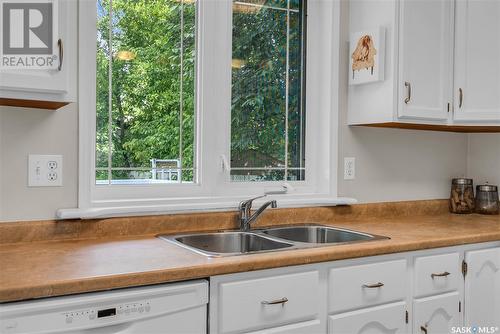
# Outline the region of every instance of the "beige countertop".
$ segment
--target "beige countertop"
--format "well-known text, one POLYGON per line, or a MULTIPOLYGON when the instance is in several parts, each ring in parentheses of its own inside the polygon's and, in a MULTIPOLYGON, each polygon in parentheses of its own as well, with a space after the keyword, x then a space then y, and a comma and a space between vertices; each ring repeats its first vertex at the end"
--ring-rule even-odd
POLYGON ((324 224, 390 237, 391 239, 345 245, 327 246, 310 249, 293 250, 219 258, 208 258, 158 238, 153 234, 113 237, 102 236, 94 239, 69 239, 26 241, 0 244, 0 302, 4 302, 152 284, 200 278, 223 274, 368 256, 441 247, 500 240, 500 216, 465 215, 461 216, 443 213, 438 215, 403 216, 395 218, 377 216, 373 218, 361 217, 351 220, 346 216, 334 221, 320 221, 324 224))

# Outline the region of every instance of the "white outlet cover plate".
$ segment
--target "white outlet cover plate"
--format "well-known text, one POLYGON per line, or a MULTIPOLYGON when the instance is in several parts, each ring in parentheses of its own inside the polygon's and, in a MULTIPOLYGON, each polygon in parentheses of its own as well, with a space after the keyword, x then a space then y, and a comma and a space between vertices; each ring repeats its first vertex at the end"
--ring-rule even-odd
POLYGON ((63 185, 63 159, 62 155, 29 155, 28 160, 28 187, 59 187, 63 185))
POLYGON ((353 157, 345 157, 344 160, 344 180, 351 180, 355 179, 355 158, 353 157))

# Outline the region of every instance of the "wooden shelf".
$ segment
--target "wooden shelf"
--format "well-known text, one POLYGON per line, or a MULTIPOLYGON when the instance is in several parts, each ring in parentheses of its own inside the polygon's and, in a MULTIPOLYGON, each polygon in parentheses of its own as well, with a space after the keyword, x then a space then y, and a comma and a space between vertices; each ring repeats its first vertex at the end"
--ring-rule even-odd
POLYGON ((60 108, 69 104, 69 102, 64 102, 44 101, 30 100, 18 99, 0 98, 0 106, 24 107, 29 108, 45 109, 52 110, 56 110, 60 108))
POLYGON ((353 125, 354 126, 372 127, 381 128, 388 128, 407 129, 416 130, 437 131, 446 132, 469 133, 500 133, 500 125, 481 126, 477 125, 456 125, 414 124, 408 123, 390 122, 385 123, 361 124, 353 125))

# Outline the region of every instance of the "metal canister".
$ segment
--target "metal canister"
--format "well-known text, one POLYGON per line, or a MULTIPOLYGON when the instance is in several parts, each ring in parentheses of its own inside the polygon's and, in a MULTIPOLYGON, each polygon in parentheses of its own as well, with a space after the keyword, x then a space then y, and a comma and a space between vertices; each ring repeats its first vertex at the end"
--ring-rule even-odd
POLYGON ((500 210, 500 207, 498 191, 498 186, 490 185, 477 185, 476 189, 476 193, 475 208, 476 212, 482 214, 493 214, 491 215, 499 214, 500 210))

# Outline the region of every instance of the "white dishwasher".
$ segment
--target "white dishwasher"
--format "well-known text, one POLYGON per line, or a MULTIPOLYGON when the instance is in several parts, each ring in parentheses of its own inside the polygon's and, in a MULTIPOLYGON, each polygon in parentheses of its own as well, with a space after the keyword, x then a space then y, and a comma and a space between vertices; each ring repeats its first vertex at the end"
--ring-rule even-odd
POLYGON ((206 334, 207 328, 208 282, 204 280, 197 280, 188 282, 165 284, 100 292, 89 293, 36 300, 0 304, 0 334, 38 333, 102 334, 206 334))

